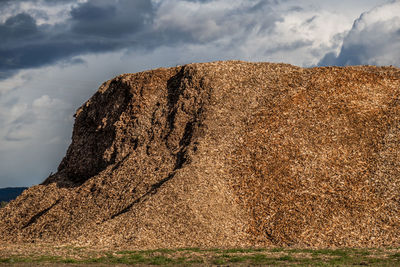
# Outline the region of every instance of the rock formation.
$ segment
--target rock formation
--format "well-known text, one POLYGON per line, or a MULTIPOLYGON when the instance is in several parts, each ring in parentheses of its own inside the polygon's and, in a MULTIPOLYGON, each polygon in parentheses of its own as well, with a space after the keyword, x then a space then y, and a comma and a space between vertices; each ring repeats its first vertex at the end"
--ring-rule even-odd
POLYGON ((0 211, 0 241, 5 242, 48 242, 87 245, 129 246, 133 248, 285 246, 333 247, 342 246, 400 246, 400 69, 392 67, 355 66, 351 67, 302 68, 284 64, 256 63, 230 61, 188 65, 119 76, 103 84, 90 100, 78 109, 71 144, 56 173, 39 185, 30 188, 0 211))

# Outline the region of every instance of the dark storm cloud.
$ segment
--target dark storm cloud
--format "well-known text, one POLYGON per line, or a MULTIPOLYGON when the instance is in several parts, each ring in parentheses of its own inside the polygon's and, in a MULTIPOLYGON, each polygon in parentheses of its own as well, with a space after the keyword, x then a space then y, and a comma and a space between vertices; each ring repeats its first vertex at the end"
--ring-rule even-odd
MULTIPOLYGON (((36 40, 40 38, 40 34, 37 28, 36 22, 31 16, 27 14, 22 13, 15 16, 9 18, 2 24, 0 24, 0 34, 2 41, 0 44, 0 78, 6 78, 10 75, 16 70, 21 68, 20 58, 25 52, 22 50, 21 43, 28 41, 29 42, 36 40)), ((22 67, 26 65, 32 65, 28 62, 23 62, 22 67)))
POLYGON ((152 18, 152 5, 150 0, 124 1, 119 1, 117 5, 112 5, 112 1, 96 1, 92 0, 79 5, 71 10, 71 18, 62 24, 38 26, 35 20, 31 15, 23 13, 7 18, 5 22, 0 25, 0 36, 2 41, 0 45, 0 79, 5 79, 20 69, 44 66, 80 54, 110 51, 133 46, 138 43, 135 35, 139 33, 152 18))
POLYGON ((150 24, 153 13, 153 8, 151 2, 147 0, 139 0, 133 1, 129 0, 119 1, 117 6, 109 1, 90 1, 79 6, 71 10, 71 17, 72 32, 92 36, 96 36, 113 38, 136 33, 144 28, 146 24, 150 24))
MULTIPOLYGON (((6 78, 22 69, 44 66, 76 56, 89 53, 98 53, 118 50, 122 48, 151 50, 161 46, 170 46, 180 43, 191 43, 202 44, 217 40, 225 36, 230 38, 234 44, 235 40, 246 39, 247 32, 257 26, 260 35, 272 29, 276 21, 280 21, 281 17, 270 6, 276 4, 276 1, 251 1, 239 7, 215 10, 208 5, 209 12, 205 12, 201 9, 210 1, 187 1, 194 5, 195 10, 189 10, 190 14, 181 6, 185 1, 167 1, 153 5, 151 0, 121 0, 117 1, 101 0, 91 0, 74 6, 69 13, 69 18, 63 22, 54 25, 44 24, 38 25, 32 14, 22 13, 9 17, 0 27, 0 36, 2 40, 0 44, 0 79, 6 78)), ((43 5, 52 1, 40 0, 31 0, 31 2, 37 2, 43 5)))
MULTIPOLYGON (((42 1, 51 5, 57 5, 61 3, 67 3, 76 1, 74 0, 42 0, 42 1)), ((14 2, 15 3, 16 1, 21 2, 40 2, 41 0, 4 0, 0 0, 0 4, 5 4, 14 2)))
POLYGON ((37 28, 35 20, 31 16, 27 14, 22 13, 15 16, 11 17, 6 20, 4 24, 0 25, 0 35, 2 38, 2 42, 20 41, 37 33, 37 28))

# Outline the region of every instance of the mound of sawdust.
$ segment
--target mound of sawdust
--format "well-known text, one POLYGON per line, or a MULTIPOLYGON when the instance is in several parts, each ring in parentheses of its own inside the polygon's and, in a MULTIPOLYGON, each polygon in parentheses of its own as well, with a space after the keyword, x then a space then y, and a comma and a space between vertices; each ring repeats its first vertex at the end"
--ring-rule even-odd
POLYGON ((177 247, 288 246, 400 246, 400 69, 392 67, 334 67, 305 69, 284 64, 252 63, 231 61, 200 64, 121 75, 103 84, 95 95, 77 111, 71 144, 57 172, 40 185, 32 187, 0 211, 0 239, 4 242, 54 242, 58 243, 127 246, 139 248, 177 247))

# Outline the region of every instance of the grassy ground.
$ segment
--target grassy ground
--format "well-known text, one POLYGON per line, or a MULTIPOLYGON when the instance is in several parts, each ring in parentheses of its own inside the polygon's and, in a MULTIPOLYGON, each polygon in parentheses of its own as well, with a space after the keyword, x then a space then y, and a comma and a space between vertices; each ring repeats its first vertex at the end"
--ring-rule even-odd
POLYGON ((110 251, 96 251, 82 247, 60 247, 55 249, 52 253, 45 255, 36 252, 29 255, 20 255, 16 254, 12 255, 0 255, 0 264, 17 264, 15 265, 46 264, 83 265, 129 265, 157 265, 172 266, 176 265, 185 266, 217 265, 234 266, 262 265, 331 266, 400 266, 400 248, 392 249, 388 248, 382 249, 321 249, 317 250, 307 249, 285 249, 281 248, 269 249, 204 249, 192 248, 171 250, 167 249, 135 251, 128 250, 110 251))

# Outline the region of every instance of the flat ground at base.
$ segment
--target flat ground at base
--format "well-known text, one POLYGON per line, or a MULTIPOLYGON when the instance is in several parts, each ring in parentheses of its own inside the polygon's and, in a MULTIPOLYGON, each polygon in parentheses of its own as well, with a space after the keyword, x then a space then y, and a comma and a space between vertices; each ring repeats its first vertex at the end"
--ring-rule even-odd
POLYGON ((143 266, 159 265, 180 266, 211 266, 215 265, 230 266, 271 265, 299 265, 308 266, 312 265, 341 266, 400 266, 400 248, 351 248, 329 249, 287 248, 246 248, 230 249, 210 248, 206 249, 196 248, 165 249, 149 250, 131 250, 127 248, 117 248, 81 247, 45 244, 26 244, 22 245, 10 244, 0 244, 0 266, 33 266, 37 265, 54 266, 124 266, 128 265, 143 266))

